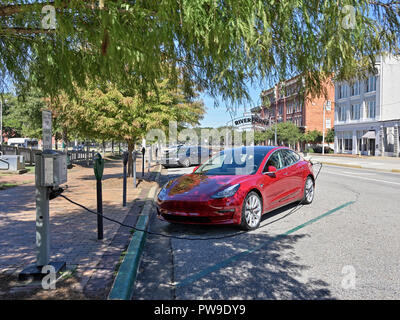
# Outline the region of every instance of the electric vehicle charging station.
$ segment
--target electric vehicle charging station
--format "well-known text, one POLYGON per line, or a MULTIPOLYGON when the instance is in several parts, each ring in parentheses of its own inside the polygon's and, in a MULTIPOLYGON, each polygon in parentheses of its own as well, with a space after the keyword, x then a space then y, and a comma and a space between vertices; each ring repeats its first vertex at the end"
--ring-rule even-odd
POLYGON ((36 212, 36 247, 37 251, 36 260, 36 265, 25 268, 19 275, 19 280, 26 280, 32 278, 36 280, 42 279, 47 273, 42 273, 43 266, 52 266, 56 274, 66 268, 66 262, 50 262, 50 226, 49 201, 62 193, 63 189, 59 187, 63 183, 67 182, 67 155, 59 151, 51 150, 51 141, 52 137, 51 130, 51 111, 44 110, 42 114, 43 124, 43 131, 44 151, 35 153, 35 160, 36 212))

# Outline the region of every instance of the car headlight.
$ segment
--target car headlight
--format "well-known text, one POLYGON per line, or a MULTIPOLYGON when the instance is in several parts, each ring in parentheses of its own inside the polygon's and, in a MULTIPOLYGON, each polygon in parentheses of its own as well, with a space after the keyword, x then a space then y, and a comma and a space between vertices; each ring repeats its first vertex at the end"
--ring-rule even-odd
POLYGON ((215 199, 231 197, 232 196, 236 193, 240 186, 240 184, 236 184, 231 186, 230 186, 222 190, 211 196, 211 198, 215 199))
POLYGON ((169 181, 163 185, 160 191, 157 196, 159 200, 164 200, 167 194, 167 189, 168 183, 169 185, 171 181, 169 181))

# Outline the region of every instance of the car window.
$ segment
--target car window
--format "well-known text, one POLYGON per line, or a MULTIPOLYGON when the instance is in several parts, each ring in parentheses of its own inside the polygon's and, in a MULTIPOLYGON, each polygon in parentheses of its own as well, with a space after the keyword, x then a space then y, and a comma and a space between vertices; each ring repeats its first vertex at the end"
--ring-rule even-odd
POLYGON ((270 156, 264 168, 263 172, 268 172, 268 167, 270 166, 274 166, 278 170, 283 167, 281 154, 281 150, 277 150, 270 156))
POLYGON ((282 154, 283 166, 286 167, 291 165, 295 163, 299 160, 299 156, 294 152, 292 150, 284 149, 285 150, 281 150, 282 154))
POLYGON ((211 175, 247 175, 254 174, 258 169, 261 163, 266 156, 267 150, 261 152, 259 151, 255 152, 253 147, 242 147, 244 148, 239 148, 222 151, 220 153, 209 159, 196 170, 195 173, 211 175))

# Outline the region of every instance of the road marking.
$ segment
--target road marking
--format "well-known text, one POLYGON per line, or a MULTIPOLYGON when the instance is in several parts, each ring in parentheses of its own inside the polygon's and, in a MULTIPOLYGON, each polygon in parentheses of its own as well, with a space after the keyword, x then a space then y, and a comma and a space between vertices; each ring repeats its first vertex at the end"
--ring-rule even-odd
MULTIPOLYGON (((360 174, 358 172, 354 172, 342 171, 344 173, 354 175, 360 174)), ((372 173, 368 172, 367 173, 363 172, 363 175, 376 175, 376 173, 372 173)))
POLYGON ((247 250, 242 252, 222 261, 199 272, 182 280, 182 281, 174 283, 174 287, 182 287, 194 282, 213 272, 222 268, 262 248, 271 242, 295 232, 309 225, 342 209, 356 202, 355 201, 351 201, 343 204, 342 205, 328 211, 321 215, 285 232, 276 236, 271 239, 273 240, 261 244, 252 249, 247 250))
MULTIPOLYGON (((374 181, 379 182, 392 184, 396 185, 400 185, 400 182, 396 182, 383 180, 371 178, 361 177, 356 175, 352 175, 351 178, 356 178, 366 180, 374 181)), ((337 173, 326 171, 323 172, 330 174, 337 175, 348 177, 349 177, 348 175, 337 173)))

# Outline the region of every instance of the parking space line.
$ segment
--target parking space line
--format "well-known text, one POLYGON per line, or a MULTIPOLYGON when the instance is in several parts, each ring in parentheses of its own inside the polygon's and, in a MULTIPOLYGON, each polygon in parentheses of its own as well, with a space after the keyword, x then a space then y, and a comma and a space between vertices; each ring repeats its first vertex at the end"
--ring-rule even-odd
POLYGON ((200 279, 207 275, 243 258, 244 257, 262 248, 271 242, 295 232, 315 222, 336 212, 356 202, 354 201, 349 201, 337 207, 326 212, 319 216, 308 221, 272 238, 272 240, 261 244, 252 249, 247 250, 237 254, 216 264, 205 269, 174 284, 175 287, 183 287, 200 279))

